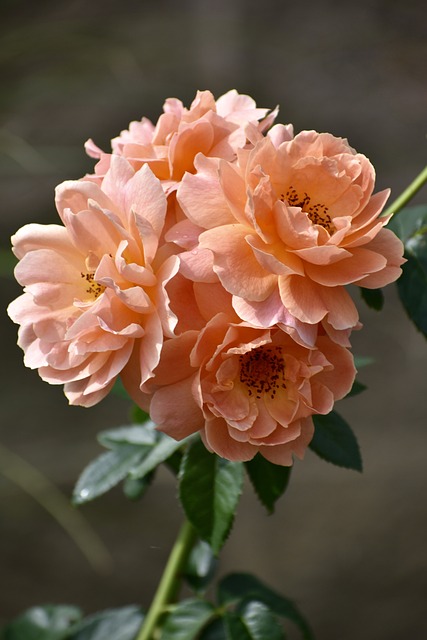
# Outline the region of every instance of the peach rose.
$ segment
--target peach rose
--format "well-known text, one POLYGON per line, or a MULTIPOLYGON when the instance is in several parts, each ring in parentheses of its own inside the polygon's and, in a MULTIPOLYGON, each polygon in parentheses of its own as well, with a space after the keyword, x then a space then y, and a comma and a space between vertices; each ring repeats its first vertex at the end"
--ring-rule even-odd
POLYGON ((166 199, 161 184, 147 165, 136 172, 125 159, 117 156, 112 159, 110 168, 100 186, 88 181, 68 181, 58 186, 56 200, 58 211, 64 226, 29 224, 20 229, 12 239, 14 252, 20 260, 15 271, 16 278, 25 288, 25 293, 9 305, 8 312, 12 320, 20 324, 19 343, 25 353, 25 365, 36 368, 43 379, 52 384, 64 384, 64 391, 71 404, 90 406, 98 402, 109 392, 118 374, 146 381, 158 364, 164 333, 171 336, 177 320, 169 310, 165 285, 178 269, 178 259, 158 249, 158 240, 163 228, 166 209, 166 199))
POLYGON ((186 264, 188 277, 201 281, 215 273, 223 285, 234 297, 234 307, 241 319, 266 327, 286 320, 285 316, 290 314, 299 322, 314 326, 322 322, 332 337, 339 339, 339 333, 357 327, 358 312, 344 286, 353 283, 369 288, 381 287, 397 279, 401 271, 403 244, 391 231, 383 228, 388 219, 379 217, 388 196, 388 190, 372 196, 375 176, 373 167, 365 156, 357 153, 344 140, 325 133, 303 131, 293 138, 291 128, 277 125, 263 138, 259 137, 252 150, 241 150, 235 163, 197 156, 195 163, 198 173, 185 175, 178 189, 178 201, 188 219, 169 231, 169 236, 174 242, 190 250, 181 258, 186 264), (194 244, 185 246, 185 238, 193 238, 194 244))
MULTIPOLYGON (((130 123, 129 129, 122 131, 120 135, 112 140, 112 153, 125 156, 137 170, 146 162, 158 178, 168 183, 167 188, 173 186, 185 173, 194 171, 193 161, 196 154, 200 152, 207 156, 224 158, 231 161, 235 158, 237 149, 244 147, 247 141, 245 128, 248 123, 256 123, 259 130, 264 130, 271 125, 277 113, 277 109, 265 119, 268 109, 257 108, 253 99, 246 95, 239 94, 233 89, 216 100, 210 91, 198 91, 189 109, 185 108, 180 100, 173 98, 166 99, 162 113, 156 125, 146 118, 130 123), (265 118, 262 122, 258 123, 261 118, 265 118)), ((99 177, 105 174, 111 160, 111 155, 103 153, 90 139, 86 144, 86 151, 92 157, 101 160, 96 167, 96 173, 99 177)))
POLYGON ((178 440, 199 431, 208 449, 229 460, 242 461, 252 459, 257 452, 276 464, 291 465, 295 456, 301 459, 313 435, 312 414, 326 414, 331 410, 335 401, 345 396, 351 388, 355 374, 352 356, 347 349, 336 344, 325 335, 318 337, 316 346, 310 349, 298 344, 286 333, 278 328, 258 329, 246 323, 233 322, 229 313, 217 313, 201 331, 193 330, 186 331, 176 338, 165 341, 159 365, 155 370, 155 376, 142 387, 150 401, 145 404, 158 428, 178 440))

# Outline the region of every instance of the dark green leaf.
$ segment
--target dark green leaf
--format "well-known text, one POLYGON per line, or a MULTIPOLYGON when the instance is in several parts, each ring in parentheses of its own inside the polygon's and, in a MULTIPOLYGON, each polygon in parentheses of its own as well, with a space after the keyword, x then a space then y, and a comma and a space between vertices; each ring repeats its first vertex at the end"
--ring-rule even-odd
POLYGON ((150 420, 150 418, 149 414, 142 410, 139 406, 135 405, 132 408, 131 414, 132 418, 132 422, 139 424, 144 423, 150 420))
POLYGON ((377 311, 383 310, 384 302, 384 295, 382 289, 369 289, 360 287, 360 290, 362 298, 369 307, 377 311))
POLYGON ((165 434, 159 432, 157 441, 148 454, 131 472, 131 477, 135 478, 139 478, 143 477, 169 458, 180 448, 187 443, 194 437, 190 436, 180 441, 177 441, 165 434))
POLYGON ((123 399, 130 400, 130 398, 124 386, 120 377, 117 377, 113 387, 111 391, 112 394, 123 399))
POLYGON ((403 208, 396 216, 393 216, 387 226, 390 229, 400 238, 405 245, 410 239, 419 234, 424 234, 427 230, 427 205, 420 205, 403 208))
POLYGON ((138 606, 128 606, 122 608, 103 611, 95 614, 87 618, 77 625, 69 639, 70 640, 135 640, 137 634, 142 624, 144 616, 141 610, 138 606))
POLYGON ((118 445, 124 445, 128 444, 135 445, 143 445, 150 447, 155 444, 158 435, 154 428, 156 426, 151 421, 141 425, 132 425, 121 427, 106 431, 100 432, 98 435, 98 441, 104 446, 113 450, 118 445))
POLYGON ((230 636, 228 635, 225 627, 223 618, 215 618, 212 622, 207 625, 202 631, 200 635, 200 640, 229 640, 230 636))
POLYGON ((272 463, 258 453, 253 459, 245 463, 246 469, 255 491, 261 502, 271 514, 273 513, 276 501, 280 498, 285 491, 289 481, 291 471, 291 467, 280 466, 272 463))
POLYGON ((78 480, 73 493, 73 500, 74 504, 81 504, 90 501, 106 492, 119 483, 134 467, 140 463, 141 459, 146 452, 146 448, 144 447, 129 445, 120 445, 112 451, 103 454, 94 460, 83 472, 78 480))
POLYGON ((339 466, 359 471, 362 471, 362 461, 359 447, 355 435, 346 421, 337 412, 333 411, 326 416, 320 415, 313 416, 315 427, 315 431, 314 436, 309 446, 320 457, 329 462, 339 466))
POLYGON ((284 631, 271 611, 264 603, 258 601, 248 600, 241 604, 238 609, 241 619, 249 633, 251 640, 285 640, 284 631))
POLYGON ((313 640, 314 637, 308 624, 293 602, 271 589, 255 577, 250 574, 242 573, 235 573, 228 575, 221 580, 218 586, 218 600, 221 605, 227 606, 235 604, 240 604, 244 601, 256 601, 261 602, 267 606, 272 612, 281 617, 291 620, 300 630, 305 640, 313 640))
POLYGON ((229 611, 224 614, 224 620, 227 636, 227 640, 251 640, 251 637, 239 615, 231 611, 229 611))
POLYGON ((164 623, 161 636, 162 640, 192 640, 196 638, 201 630, 208 622, 212 617, 214 613, 214 609, 213 605, 205 601, 197 599, 188 599, 179 603, 169 615, 164 623))
POLYGON ((369 356, 354 356, 354 363, 357 370, 361 369, 374 363, 375 359, 369 356))
POLYGON ((181 502, 188 519, 193 525, 201 538, 208 541, 216 555, 220 550, 230 532, 238 502, 242 491, 243 475, 242 463, 228 461, 208 452, 201 440, 196 440, 189 448, 183 458, 180 474, 180 482, 179 493, 181 502))
POLYGON ((8 625, 3 631, 3 636, 4 640, 61 640, 68 637, 68 633, 73 624, 81 619, 81 611, 75 607, 64 605, 48 605, 42 606, 34 607, 26 611, 8 625))
POLYGON ((202 591, 207 587, 213 576, 217 566, 217 560, 214 555, 210 546, 207 542, 200 540, 192 549, 188 558, 184 573, 185 578, 194 591, 202 591))
POLYGON ((135 501, 143 497, 147 490, 151 485, 155 476, 156 471, 155 469, 149 473, 142 478, 136 479, 128 476, 124 481, 123 488, 124 493, 128 499, 135 501))
POLYGON ((407 313, 418 329, 427 337, 427 205, 403 209, 396 217, 392 219, 389 225, 403 241, 405 246, 405 257, 408 261, 402 266, 403 274, 397 282, 397 286, 400 298, 407 313))
POLYGON ((347 394, 346 398, 347 398, 358 395, 368 388, 367 387, 367 386, 357 380, 355 380, 351 389, 349 393, 347 394))

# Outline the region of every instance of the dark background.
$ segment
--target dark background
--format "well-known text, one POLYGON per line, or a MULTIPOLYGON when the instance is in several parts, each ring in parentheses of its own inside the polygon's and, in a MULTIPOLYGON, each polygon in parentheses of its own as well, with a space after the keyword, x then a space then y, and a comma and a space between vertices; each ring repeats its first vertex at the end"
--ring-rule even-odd
MULTIPOLYGON (((82 144, 90 136, 103 148, 132 120, 145 115, 156 121, 166 96, 179 97, 188 107, 197 89, 210 89, 217 97, 232 87, 253 96, 260 107, 281 106, 278 122, 293 122, 296 130, 312 128, 348 138, 352 146, 369 157, 377 170, 377 189, 392 187, 395 198, 425 165, 427 96, 427 11, 423 0, 372 0, 365 3, 220 0, 157 0, 49 1, 27 2, 0 0, 1 115, 0 136, 1 201, 0 245, 7 249, 10 235, 26 222, 56 222, 52 189, 61 181, 80 177, 94 165, 84 154, 82 144)), ((362 396, 342 402, 340 408, 359 437, 365 468, 363 475, 330 466, 308 453, 303 463, 296 464, 289 489, 273 517, 267 517, 247 486, 221 562, 221 571, 249 570, 295 600, 310 619, 319 640, 396 640, 427 637, 427 507, 425 498, 427 445, 425 409, 427 345, 406 318, 392 286, 387 289, 385 311, 380 315, 359 305, 364 329, 353 337, 354 352, 375 357, 375 363, 361 372, 360 379, 370 387, 362 396)), ((94 572, 62 529, 30 496, 0 474, 0 623, 35 603, 62 602, 79 604, 86 612, 128 603, 148 605, 182 517, 172 477, 162 472, 142 503, 129 503, 118 489, 80 510, 109 548, 114 564, 108 576, 94 572)), ((98 430, 126 423, 128 403, 112 396, 93 409, 69 408, 60 387, 50 387, 22 365, 22 352, 16 347, 16 327, 1 314, 1 443, 39 469, 68 496, 81 470, 100 450, 95 438, 98 430)), ((19 294, 19 287, 10 279, 1 277, 1 308, 19 294)), ((427 201, 426 191, 415 202, 427 201)))

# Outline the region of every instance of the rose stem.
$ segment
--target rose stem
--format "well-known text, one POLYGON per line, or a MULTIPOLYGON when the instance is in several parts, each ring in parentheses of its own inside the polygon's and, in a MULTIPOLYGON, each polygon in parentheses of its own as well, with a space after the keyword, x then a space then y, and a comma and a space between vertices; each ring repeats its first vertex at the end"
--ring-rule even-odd
POLYGON ((423 170, 414 180, 395 201, 392 205, 391 205, 383 212, 382 216, 386 216, 392 214, 396 215, 415 195, 427 181, 427 165, 423 170))
POLYGON ((182 571, 188 556, 197 538, 197 533, 191 524, 186 520, 180 530, 177 538, 171 552, 150 608, 145 618, 139 634, 135 640, 152 640, 155 629, 160 615, 164 612, 164 608, 176 598, 181 582, 181 578, 180 574, 182 571))

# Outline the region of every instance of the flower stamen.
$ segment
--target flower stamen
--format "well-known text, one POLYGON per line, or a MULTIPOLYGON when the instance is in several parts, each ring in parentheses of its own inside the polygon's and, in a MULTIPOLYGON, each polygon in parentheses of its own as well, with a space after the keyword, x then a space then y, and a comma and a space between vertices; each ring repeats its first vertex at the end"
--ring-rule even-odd
POLYGON ((281 347, 277 346, 273 347, 267 347, 263 346, 255 349, 245 354, 239 355, 240 369, 240 380, 248 389, 248 395, 260 399, 262 394, 269 394, 273 400, 278 390, 286 388, 285 379, 285 364, 281 347))
POLYGON ((327 210, 329 210, 327 206, 321 203, 311 204, 311 198, 305 191, 302 198, 293 186, 290 186, 286 193, 287 194, 281 193, 280 199, 282 202, 286 202, 291 206, 300 207, 302 211, 306 214, 312 223, 322 226, 324 228, 332 235, 336 230, 331 217, 327 210))

